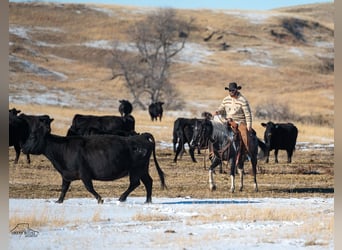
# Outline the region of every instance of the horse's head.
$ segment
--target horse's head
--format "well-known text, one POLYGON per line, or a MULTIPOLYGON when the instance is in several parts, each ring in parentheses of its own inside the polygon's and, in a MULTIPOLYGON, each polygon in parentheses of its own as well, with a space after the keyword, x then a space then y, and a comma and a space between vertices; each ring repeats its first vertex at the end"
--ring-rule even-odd
POLYGON ((202 119, 204 120, 196 120, 193 129, 193 134, 190 144, 192 147, 196 147, 203 148, 207 147, 208 143, 208 141, 211 137, 213 129, 211 121, 207 119, 202 119))

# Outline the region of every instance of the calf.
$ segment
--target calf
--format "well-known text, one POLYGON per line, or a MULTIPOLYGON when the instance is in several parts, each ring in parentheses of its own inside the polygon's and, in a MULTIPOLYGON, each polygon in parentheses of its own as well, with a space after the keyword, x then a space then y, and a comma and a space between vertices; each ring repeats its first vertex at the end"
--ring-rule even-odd
POLYGON ((163 120, 162 119, 163 113, 163 107, 164 102, 156 102, 151 104, 150 104, 148 108, 150 116, 152 121, 156 120, 156 122, 159 116, 159 121, 163 120))
POLYGON ((135 129, 135 120, 132 115, 128 115, 123 117, 117 116, 102 116, 86 115, 76 114, 73 119, 72 124, 67 133, 67 136, 78 135, 104 134, 108 134, 129 133, 134 133, 135 129))
POLYGON ((131 113, 133 109, 132 104, 127 100, 122 99, 124 100, 119 100, 120 104, 119 107, 119 111, 121 115, 122 116, 126 116, 130 114, 131 114, 131 113))
MULTIPOLYGON (((51 131, 50 123, 52 121, 48 115, 38 115, 40 116, 20 114, 19 116, 15 115, 21 111, 11 109, 9 116, 9 146, 13 146, 16 152, 16 156, 13 164, 17 164, 20 156, 21 146, 27 139, 29 135, 30 130, 38 126, 42 125, 47 127, 47 129, 51 131)), ((27 163, 31 163, 29 154, 27 154, 27 163)))
POLYGON ((298 129, 294 124, 290 123, 274 123, 270 121, 267 123, 261 123, 262 126, 266 128, 264 133, 264 137, 266 148, 265 149, 266 158, 265 162, 268 163, 269 161, 269 152, 274 149, 275 163, 278 163, 278 150, 286 150, 288 159, 286 163, 291 163, 292 159, 293 151, 294 153, 298 133, 298 129))
POLYGON ((98 203, 103 203, 102 197, 94 190, 93 184, 93 180, 110 181, 124 177, 128 175, 130 183, 128 189, 120 196, 119 201, 125 201, 128 195, 136 188, 140 185, 141 180, 146 188, 146 203, 152 202, 152 185, 153 181, 149 173, 149 163, 151 154, 153 153, 154 162, 163 188, 166 187, 164 179, 164 174, 157 161, 155 151, 155 141, 152 134, 148 133, 127 137, 112 135, 71 136, 67 137, 52 135, 45 127, 40 127, 32 132, 22 148, 23 152, 38 155, 42 154, 48 158, 56 169, 62 176, 62 188, 60 196, 56 203, 62 203, 72 181, 77 180, 81 180, 88 191, 94 195, 98 203))

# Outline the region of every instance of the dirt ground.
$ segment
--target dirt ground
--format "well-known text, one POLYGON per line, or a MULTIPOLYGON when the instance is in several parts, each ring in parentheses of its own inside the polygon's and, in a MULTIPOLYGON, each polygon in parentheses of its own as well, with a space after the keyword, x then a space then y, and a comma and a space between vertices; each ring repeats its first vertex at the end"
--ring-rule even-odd
MULTIPOLYGON (((198 160, 197 164, 192 162, 189 155, 185 154, 177 163, 173 162, 174 154, 171 149, 161 149, 157 148, 157 159, 166 176, 167 190, 161 190, 158 176, 152 159, 150 163, 150 173, 153 179, 153 197, 181 197, 204 198, 230 198, 244 197, 248 198, 267 197, 286 197, 291 198, 314 197, 334 197, 334 152, 333 147, 322 148, 300 149, 295 151, 292 163, 286 164, 286 151, 279 151, 279 163, 274 165, 273 151, 271 152, 270 163, 266 164, 263 160, 259 160, 257 177, 259 192, 254 192, 250 163, 246 161, 245 168, 244 187, 243 191, 230 192, 229 168, 224 164, 225 173, 219 173, 218 168, 214 177, 217 185, 217 191, 209 191, 207 168, 211 162, 207 161, 204 169, 204 152, 200 155, 195 155, 198 160)), ((62 180, 60 175, 53 167, 49 160, 43 156, 31 155, 31 164, 26 163, 26 157, 22 154, 17 165, 13 164, 15 154, 13 148, 9 148, 9 198, 54 198, 58 199, 62 180)), ((121 193, 125 191, 128 186, 128 177, 109 182, 94 181, 94 189, 103 197, 119 197, 121 193)), ((86 189, 81 181, 73 181, 65 199, 75 197, 93 197, 86 189)), ((145 189, 142 184, 129 195, 132 196, 145 196, 145 189)), ((238 190, 239 182, 235 182, 238 190)))

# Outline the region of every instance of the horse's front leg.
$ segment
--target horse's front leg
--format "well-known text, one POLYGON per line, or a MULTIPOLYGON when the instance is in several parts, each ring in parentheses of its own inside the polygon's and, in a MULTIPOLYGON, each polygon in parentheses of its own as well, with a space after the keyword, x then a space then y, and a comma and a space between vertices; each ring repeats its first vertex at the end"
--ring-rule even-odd
POLYGON ((240 186, 239 191, 242 191, 243 189, 243 184, 244 174, 244 170, 242 166, 241 170, 239 167, 238 170, 238 171, 240 179, 240 186))
POLYGON ((244 172, 244 162, 246 158, 246 155, 242 155, 239 160, 238 162, 238 166, 237 168, 240 179, 240 186, 239 191, 242 191, 243 189, 244 172))
POLYGON ((220 164, 221 160, 216 156, 214 156, 212 160, 212 163, 210 167, 209 168, 209 187, 210 191, 212 191, 216 190, 216 186, 213 176, 214 172, 214 168, 220 164))

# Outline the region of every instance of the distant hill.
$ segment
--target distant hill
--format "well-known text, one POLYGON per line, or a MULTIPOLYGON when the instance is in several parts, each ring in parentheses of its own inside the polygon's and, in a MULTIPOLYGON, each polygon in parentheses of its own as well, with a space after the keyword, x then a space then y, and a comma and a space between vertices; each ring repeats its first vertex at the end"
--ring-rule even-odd
MULTIPOLYGON (((332 3, 299 6, 268 11, 211 10, 177 10, 178 15, 184 18, 194 17, 196 29, 191 33, 186 47, 173 65, 173 73, 170 80, 179 92, 179 107, 195 115, 205 110, 213 111, 225 95, 224 88, 230 81, 236 81, 242 85, 242 91, 249 99, 254 112, 268 104, 287 108, 298 116, 306 119, 332 121, 334 108, 334 8, 332 3)), ((124 46, 129 43, 127 32, 132 23, 140 20, 154 9, 113 5, 32 3, 9 3, 9 64, 10 68, 9 97, 10 105, 32 103, 68 108, 107 110, 117 109, 119 99, 132 98, 120 79, 111 80, 111 69, 107 66, 113 41, 118 42, 124 46)), ((169 101, 168 107, 173 107, 169 101)))

